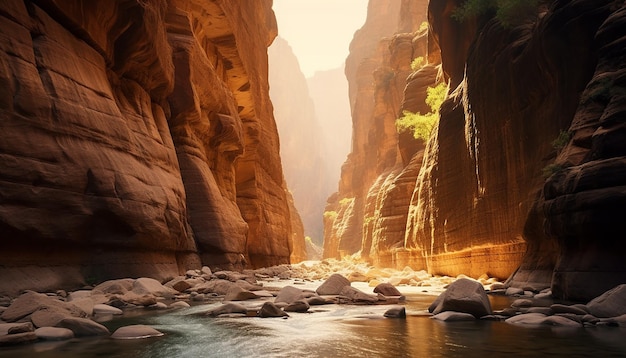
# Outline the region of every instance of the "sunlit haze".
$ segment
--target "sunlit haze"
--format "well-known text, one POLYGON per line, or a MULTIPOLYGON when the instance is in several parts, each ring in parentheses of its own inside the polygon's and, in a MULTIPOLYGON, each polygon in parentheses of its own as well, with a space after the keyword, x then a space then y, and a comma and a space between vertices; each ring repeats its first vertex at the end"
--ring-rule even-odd
POLYGON ((302 71, 306 77, 310 77, 317 71, 341 67, 349 53, 349 45, 355 31, 361 27, 365 21, 367 10, 367 0, 274 0, 273 8, 278 22, 279 35, 287 41, 298 59, 302 71))

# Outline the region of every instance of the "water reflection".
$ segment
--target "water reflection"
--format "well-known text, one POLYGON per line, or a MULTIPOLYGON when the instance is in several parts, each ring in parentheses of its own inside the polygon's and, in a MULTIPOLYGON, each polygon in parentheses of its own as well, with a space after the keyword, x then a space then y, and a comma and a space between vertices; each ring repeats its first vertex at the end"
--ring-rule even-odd
MULTIPOLYGON (((0 357, 130 357, 134 358, 209 357, 461 357, 509 356, 520 357, 558 356, 563 357, 611 357, 626 356, 626 328, 596 327, 561 330, 548 327, 525 327, 510 325, 503 322, 478 321, 466 322, 440 322, 417 314, 427 308, 433 297, 409 296, 406 305, 408 316, 406 320, 381 318, 388 306, 346 306, 338 305, 324 306, 314 313, 294 314, 288 319, 262 319, 258 318, 220 319, 194 316, 188 313, 210 309, 206 306, 166 313, 135 314, 105 322, 112 331, 121 326, 138 323, 150 325, 167 334, 162 337, 133 341, 119 341, 106 338, 83 339, 59 343, 43 343, 22 347, 0 349, 0 357)), ((496 298, 492 303, 495 308, 506 307, 510 301, 496 298)))

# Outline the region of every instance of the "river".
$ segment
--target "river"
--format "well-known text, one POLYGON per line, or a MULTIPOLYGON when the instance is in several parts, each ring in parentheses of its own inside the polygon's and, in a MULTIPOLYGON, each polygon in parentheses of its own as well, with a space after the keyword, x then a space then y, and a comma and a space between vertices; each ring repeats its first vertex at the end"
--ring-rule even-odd
MULTIPOLYGON (((32 357, 55 358, 92 357, 166 358, 179 357, 435 357, 622 357, 626 357, 626 328, 606 327, 570 328, 518 326, 495 321, 442 322, 431 319, 423 314, 435 296, 418 292, 409 292, 405 305, 407 312, 407 319, 391 319, 381 318, 389 306, 325 305, 312 307, 310 313, 290 313, 290 318, 215 318, 195 316, 191 313, 205 311, 220 304, 219 302, 197 305, 187 309, 173 311, 127 310, 122 317, 105 319, 102 323, 112 331, 119 327, 132 324, 147 324, 166 334, 161 337, 128 341, 103 338, 74 339, 64 342, 45 342, 24 346, 0 349, 0 357, 32 357)), ((509 306, 511 299, 503 296, 490 297, 494 310, 509 306)))

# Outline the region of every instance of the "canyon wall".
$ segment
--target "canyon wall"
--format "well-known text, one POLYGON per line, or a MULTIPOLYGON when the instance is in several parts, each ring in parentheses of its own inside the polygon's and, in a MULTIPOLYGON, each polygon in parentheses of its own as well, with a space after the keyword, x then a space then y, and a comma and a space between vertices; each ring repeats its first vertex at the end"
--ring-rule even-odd
POLYGON ((1 90, 0 189, 1 291, 72 287, 92 281, 124 276, 148 276, 162 279, 202 264, 226 269, 287 263, 292 252, 293 236, 289 200, 281 168, 278 139, 267 82, 267 48, 278 32, 270 1, 247 2, 178 0, 118 1, 10 1, 0 4, 0 86, 1 90))
MULTIPOLYGON (((624 137, 624 23, 626 16, 623 1, 550 1, 538 7, 514 9, 507 20, 493 10, 459 19, 452 16, 463 1, 450 0, 429 3, 428 64, 441 63, 441 79, 450 85, 449 93, 440 110, 440 119, 424 148, 390 132, 386 141, 380 139, 386 131, 384 119, 372 120, 382 107, 375 100, 370 108, 359 104, 360 99, 372 98, 372 90, 363 90, 367 76, 376 75, 375 67, 386 65, 384 56, 359 76, 350 77, 354 126, 353 152, 344 166, 339 192, 331 198, 327 216, 325 257, 357 253, 377 264, 428 270, 434 274, 509 277, 508 285, 536 290, 551 287, 555 297, 584 301, 626 281, 626 267, 622 259, 626 250, 621 238, 626 230, 620 217, 625 206, 624 137), (417 179, 403 188, 407 194, 400 194, 398 173, 405 173, 407 180, 417 179), (393 144, 402 160, 391 160, 393 144), (404 225, 405 235, 401 238, 394 233, 404 225), (378 145, 367 152, 360 143, 378 145), (370 116, 360 116, 358 111, 366 111, 370 116), (385 199, 395 204, 384 205, 385 199)), ((401 107, 391 102, 388 111, 398 115, 400 109, 420 103, 420 95, 412 87, 423 68, 409 75, 401 107)), ((389 47, 390 54, 400 47, 389 47)), ((400 28, 410 22, 400 21, 400 28)))
MULTIPOLYGON (((310 96, 306 79, 300 69, 299 63, 287 41, 278 36, 269 49, 269 70, 270 94, 274 108, 274 113, 281 141, 280 151, 287 185, 293 196, 295 205, 300 214, 306 235, 313 237, 313 232, 319 231, 322 216, 326 202, 325 198, 330 194, 331 180, 329 173, 325 145, 327 141, 318 120, 313 102, 310 96)), ((315 237, 320 240, 321 236, 315 237)))

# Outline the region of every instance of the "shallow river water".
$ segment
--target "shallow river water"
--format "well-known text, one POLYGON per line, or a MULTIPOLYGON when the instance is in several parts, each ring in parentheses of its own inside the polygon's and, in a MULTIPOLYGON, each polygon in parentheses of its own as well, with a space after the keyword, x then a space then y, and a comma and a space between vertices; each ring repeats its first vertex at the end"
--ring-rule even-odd
MULTIPOLYGON (((163 312, 140 310, 126 312, 124 316, 103 322, 112 332, 118 327, 133 324, 147 324, 166 334, 161 337, 127 341, 104 338, 77 339, 65 342, 46 342, 14 348, 0 348, 0 357, 37 357, 52 358, 95 357, 167 358, 178 357, 437 357, 626 357, 626 328, 602 327, 557 329, 553 327, 520 327, 501 322, 480 321, 466 322, 439 322, 422 315, 436 296, 409 292, 406 303, 407 319, 386 319, 381 317, 390 306, 369 306, 335 305, 313 306, 311 313, 291 313, 289 319, 273 318, 215 318, 194 316, 190 313, 205 311, 221 303, 194 306, 188 309, 163 312)), ((510 305, 508 297, 491 297, 494 310, 510 305)))

